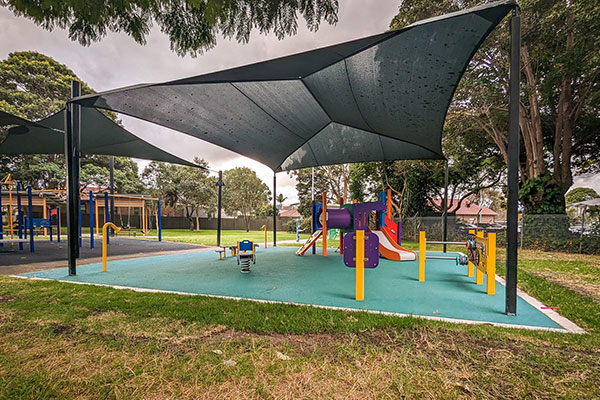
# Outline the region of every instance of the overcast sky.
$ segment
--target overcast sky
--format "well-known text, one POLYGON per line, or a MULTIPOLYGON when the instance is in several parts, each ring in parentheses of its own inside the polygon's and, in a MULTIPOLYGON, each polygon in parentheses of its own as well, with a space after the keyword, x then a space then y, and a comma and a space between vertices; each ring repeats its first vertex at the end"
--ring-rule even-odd
MULTIPOLYGON (((300 19, 298 34, 280 41, 272 35, 264 36, 254 32, 248 44, 240 44, 235 41, 220 38, 215 48, 198 57, 180 57, 170 51, 168 38, 157 29, 153 29, 145 46, 139 45, 125 34, 108 34, 101 42, 85 47, 68 39, 66 31, 58 29, 51 32, 43 30, 25 18, 14 16, 7 8, 0 8, 0 59, 5 59, 10 52, 32 50, 43 53, 68 66, 94 90, 101 91, 139 83, 159 82, 201 74, 260 61, 329 45, 385 31, 398 8, 399 0, 341 0, 339 11, 339 22, 332 26, 324 22, 316 33, 306 29, 304 20, 300 19)), ((184 158, 192 160, 196 156, 207 160, 213 170, 223 170, 238 166, 247 166, 255 170, 263 181, 272 188, 272 171, 264 165, 213 145, 134 118, 120 116, 126 128, 148 141, 184 158)), ((279 173, 277 191, 288 197, 287 203, 297 200, 295 182, 284 173, 279 173)), ((600 174, 596 176, 576 179, 576 185, 593 186, 600 192, 600 174)), ((148 163, 140 161, 140 169, 148 163)))

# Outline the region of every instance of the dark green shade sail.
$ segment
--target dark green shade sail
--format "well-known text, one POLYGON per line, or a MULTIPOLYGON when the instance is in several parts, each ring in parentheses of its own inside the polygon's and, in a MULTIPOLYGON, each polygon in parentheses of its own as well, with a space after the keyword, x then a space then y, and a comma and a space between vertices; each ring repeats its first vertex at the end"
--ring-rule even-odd
MULTIPOLYGON (((160 149, 141 139, 114 122, 96 109, 83 107, 81 117, 81 152, 85 154, 121 156, 169 162, 189 166, 196 166, 196 165, 160 149)), ((34 122, 0 111, 0 126, 10 126, 6 139, 0 143, 0 154, 64 154, 64 126, 65 112, 63 110, 42 120, 34 122)))
POLYGON ((457 86, 469 62, 486 37, 517 4, 513 1, 499 1, 415 23, 399 31, 388 32, 340 44, 246 66, 164 83, 133 86, 78 98, 74 101, 86 107, 104 108, 146 120, 199 138, 261 162, 277 171, 341 163, 406 159, 443 159, 441 136, 447 110, 457 86))

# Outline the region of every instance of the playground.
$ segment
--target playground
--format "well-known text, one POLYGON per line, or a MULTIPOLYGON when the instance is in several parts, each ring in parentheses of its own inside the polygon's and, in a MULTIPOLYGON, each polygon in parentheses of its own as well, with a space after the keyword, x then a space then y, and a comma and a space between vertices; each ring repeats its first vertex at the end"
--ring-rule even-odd
MULTIPOLYGON (((77 282, 162 291, 247 299, 389 313, 399 315, 423 316, 436 319, 486 323, 518 327, 526 327, 568 331, 576 329, 574 324, 560 325, 545 314, 539 303, 530 304, 520 296, 518 305, 520 310, 518 317, 510 317, 503 313, 504 297, 487 295, 483 285, 478 285, 466 275, 467 268, 445 260, 428 260, 426 282, 418 282, 418 263, 414 261, 401 263, 383 259, 377 269, 367 269, 365 276, 365 300, 361 302, 354 301, 354 269, 344 267, 342 257, 333 248, 329 249, 327 258, 320 255, 297 257, 293 247, 271 247, 257 249, 257 263, 253 265, 251 274, 240 274, 234 256, 219 260, 213 251, 199 251, 108 262, 107 272, 102 272, 101 263, 82 266, 77 276, 69 276, 66 268, 31 273, 25 276, 77 282)), ((495 284, 498 292, 504 291, 502 285, 498 280, 495 284)))
MULTIPOLYGON (((73 77, 64 109, 35 121, 0 110, 0 123, 7 128, 0 154, 64 154, 66 170, 63 189, 7 175, 0 183, 0 217, 0 398, 478 398, 600 398, 600 296, 600 257, 523 249, 523 225, 518 220, 531 210, 520 205, 522 116, 522 64, 527 68, 529 54, 521 44, 521 8, 512 0, 499 0, 325 47, 176 80, 94 91, 73 77), (480 195, 485 186, 473 181, 459 191, 450 170, 457 158, 447 156, 446 118, 461 79, 475 55, 497 26, 507 31, 502 40, 503 80, 501 155, 502 171, 479 182, 495 189, 506 215, 501 230, 470 222, 448 236, 449 201, 480 195), (142 120, 257 161, 273 171, 271 187, 246 166, 212 171, 200 146, 193 163, 129 132, 103 113, 142 120), (188 173, 157 164, 143 173, 139 193, 114 186, 114 157, 95 188, 84 182, 91 168, 86 157, 95 155, 139 158, 183 165, 188 173), (417 208, 403 206, 425 184, 412 183, 391 162, 436 160, 442 169, 422 174, 437 178, 435 190, 424 190, 417 208), (277 193, 277 173, 294 175, 300 203, 289 224, 281 224, 286 180, 277 193), (199 230, 201 214, 214 221, 208 232, 163 229, 163 217, 173 217, 177 207, 186 206, 185 217, 199 230), (370 162, 390 165, 391 183, 386 170, 357 176, 343 166, 339 179, 314 169, 370 162), (227 232, 224 218, 245 218, 247 231, 227 232), (440 226, 407 220, 419 215, 440 219, 440 226), (269 216, 267 221, 250 227, 250 218, 269 216), (431 207, 438 199, 443 208, 436 211, 431 207)), ((475 177, 482 162, 474 162, 462 171, 475 177)))

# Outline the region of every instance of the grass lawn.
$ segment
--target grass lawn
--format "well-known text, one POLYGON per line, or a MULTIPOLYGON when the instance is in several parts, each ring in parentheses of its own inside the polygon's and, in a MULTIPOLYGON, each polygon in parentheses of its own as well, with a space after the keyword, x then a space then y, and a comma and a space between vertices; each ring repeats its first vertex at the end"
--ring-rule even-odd
MULTIPOLYGON (((522 251, 520 257, 519 286, 546 304, 561 307, 557 310, 589 332, 582 335, 475 326, 292 306, 177 295, 142 293, 98 287, 0 277, 0 399, 39 398, 116 398, 120 399, 215 398, 432 398, 600 398, 600 256, 522 251)), ((504 254, 501 250, 498 255, 501 275, 504 254)), ((405 246, 414 248, 416 244, 407 242, 405 246)))

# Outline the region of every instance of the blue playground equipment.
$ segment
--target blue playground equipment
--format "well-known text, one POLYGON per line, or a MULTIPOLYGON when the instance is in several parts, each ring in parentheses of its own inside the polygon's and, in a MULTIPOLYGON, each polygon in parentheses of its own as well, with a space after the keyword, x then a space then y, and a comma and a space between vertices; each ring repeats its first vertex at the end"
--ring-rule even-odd
POLYGON ((236 253, 238 265, 241 265, 241 273, 250 273, 250 260, 254 264, 256 263, 255 244, 249 240, 237 241, 237 253, 236 253))

